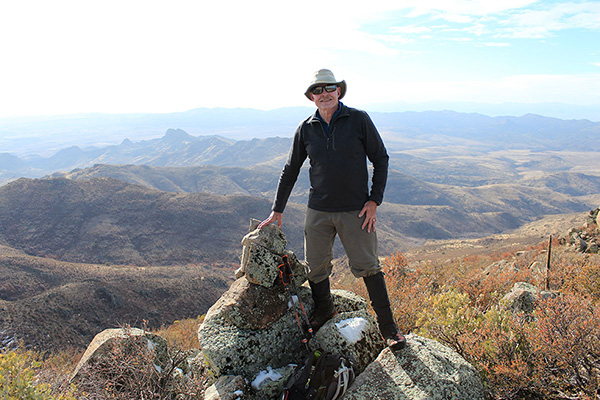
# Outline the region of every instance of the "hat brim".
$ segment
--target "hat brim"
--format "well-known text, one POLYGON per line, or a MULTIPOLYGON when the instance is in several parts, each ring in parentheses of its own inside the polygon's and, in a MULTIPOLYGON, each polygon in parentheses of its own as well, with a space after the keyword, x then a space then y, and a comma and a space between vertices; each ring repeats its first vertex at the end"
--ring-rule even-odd
POLYGON ((315 83, 309 86, 305 93, 305 95, 308 99, 312 101, 312 99, 310 95, 312 90, 314 87, 329 84, 335 84, 341 89, 339 98, 340 100, 345 96, 347 87, 346 84, 345 80, 341 80, 343 81, 329 83, 325 82, 315 83))

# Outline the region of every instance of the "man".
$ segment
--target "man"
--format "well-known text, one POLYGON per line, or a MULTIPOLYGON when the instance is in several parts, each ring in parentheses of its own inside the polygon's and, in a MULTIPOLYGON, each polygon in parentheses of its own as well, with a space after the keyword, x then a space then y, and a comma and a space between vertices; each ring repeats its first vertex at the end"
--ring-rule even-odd
POLYGON ((337 313, 331 297, 329 277, 332 270, 334 236, 339 236, 348 258, 352 273, 364 279, 380 330, 389 347, 399 349, 406 345, 405 337, 399 333, 392 314, 383 273, 379 264, 377 250, 377 239, 375 231, 377 206, 381 204, 387 178, 388 158, 387 151, 379 134, 367 113, 346 106, 340 102, 346 92, 346 81, 337 81, 329 69, 318 70, 304 95, 317 106, 317 111, 298 126, 288 158, 281 174, 271 214, 260 224, 259 228, 275 222, 281 227, 283 211, 306 157, 311 161, 309 173, 311 186, 305 223, 305 256, 309 269, 308 278, 316 308, 310 321, 315 331, 337 313), (372 185, 369 193, 367 158, 373 165, 372 185))

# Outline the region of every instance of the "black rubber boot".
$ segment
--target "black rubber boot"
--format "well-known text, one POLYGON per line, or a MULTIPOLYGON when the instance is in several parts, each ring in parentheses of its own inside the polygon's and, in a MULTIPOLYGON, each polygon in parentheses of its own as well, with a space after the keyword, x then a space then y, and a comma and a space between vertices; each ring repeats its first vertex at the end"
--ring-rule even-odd
POLYGON ((315 283, 309 280, 309 284, 312 291, 312 295, 315 305, 315 309, 311 318, 310 319, 311 326, 315 332, 330 319, 338 313, 333 303, 330 290, 330 282, 328 277, 323 282, 315 283))
POLYGON ((376 313, 380 331, 388 346, 393 350, 398 350, 404 348, 406 344, 406 340, 404 336, 399 333, 393 315, 383 272, 379 272, 376 274, 363 278, 371 301, 371 305, 376 313))

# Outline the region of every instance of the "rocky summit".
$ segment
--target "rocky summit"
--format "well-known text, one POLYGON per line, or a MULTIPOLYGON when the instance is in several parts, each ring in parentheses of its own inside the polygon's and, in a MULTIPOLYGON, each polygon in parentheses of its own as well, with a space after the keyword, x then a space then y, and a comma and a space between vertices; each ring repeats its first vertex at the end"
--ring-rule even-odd
POLYGON ((280 400, 284 385, 312 351, 317 349, 344 356, 350 363, 355 377, 342 398, 346 400, 443 399, 485 399, 485 389, 475 368, 451 348, 433 340, 409 334, 406 348, 394 352, 386 347, 366 300, 350 291, 332 290, 338 313, 313 335, 305 331, 303 323, 314 309, 310 288, 306 286, 306 267, 286 246, 286 239, 282 231, 273 224, 257 230, 258 221, 252 221, 249 234, 243 238, 242 264, 236 272, 238 278, 208 311, 197 333, 201 349, 184 353, 171 351, 166 340, 158 336, 136 328, 110 329, 98 334, 85 353, 72 378, 83 388, 93 391, 118 381, 126 393, 141 393, 144 384, 150 387, 180 388, 179 394, 186 390, 198 393, 197 376, 211 377, 203 396, 204 400, 280 400), (292 279, 281 280, 280 267, 289 262, 292 279))
MULTIPOLYGON (((243 248, 242 264, 237 273, 238 278, 228 291, 212 306, 198 332, 203 354, 198 355, 205 360, 217 381, 206 391, 205 399, 279 399, 283 387, 296 366, 302 363, 308 352, 302 341, 304 332, 297 323, 303 320, 299 300, 308 316, 314 308, 309 287, 300 285, 306 281, 305 265, 286 249, 285 235, 273 224, 258 230, 256 221, 250 226, 250 233, 242 240, 243 248), (292 297, 279 278, 279 268, 286 254, 290 261, 297 290, 292 297)), ((343 355, 352 361, 357 378, 343 399, 438 399, 455 398, 484 399, 484 389, 475 369, 454 351, 440 343, 414 335, 409 335, 407 348, 394 352, 386 348, 366 300, 349 291, 333 290, 333 298, 339 313, 322 327, 308 343, 326 351, 343 355)))

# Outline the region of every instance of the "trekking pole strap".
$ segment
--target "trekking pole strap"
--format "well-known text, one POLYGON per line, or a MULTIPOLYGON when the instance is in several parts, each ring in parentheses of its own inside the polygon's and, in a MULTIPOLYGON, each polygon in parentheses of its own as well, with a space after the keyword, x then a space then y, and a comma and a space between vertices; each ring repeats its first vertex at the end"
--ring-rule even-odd
POLYGON ((314 333, 307 314, 302 301, 299 295, 292 270, 287 255, 282 255, 282 262, 278 267, 280 274, 280 278, 290 297, 298 325, 303 333, 304 338, 303 342, 308 347, 306 348, 310 351, 308 343, 311 338, 314 345, 318 347, 314 333), (309 334, 310 338, 305 334, 296 309, 296 302, 295 298, 296 298, 300 306, 306 328, 309 334))

